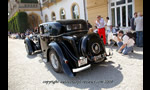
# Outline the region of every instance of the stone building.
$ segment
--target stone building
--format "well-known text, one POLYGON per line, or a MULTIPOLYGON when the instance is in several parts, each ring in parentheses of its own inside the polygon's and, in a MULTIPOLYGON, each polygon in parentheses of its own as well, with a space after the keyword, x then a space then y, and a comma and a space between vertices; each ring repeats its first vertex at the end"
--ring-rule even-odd
POLYGON ((111 20, 114 27, 119 25, 121 27, 126 29, 126 28, 130 27, 130 18, 133 17, 134 12, 139 12, 143 13, 143 0, 31 0, 35 2, 31 3, 33 2, 27 2, 28 1, 30 1, 30 0, 8 0, 8 19, 14 15, 16 13, 14 12, 25 11, 28 15, 28 20, 32 28, 33 27, 37 27, 40 23, 45 22, 63 19, 81 19, 88 20, 94 27, 94 23, 97 15, 101 15, 104 19, 108 16, 111 20), (23 1, 26 1, 26 2, 21 2, 23 1))
POLYGON ((90 23, 92 23, 93 26, 97 15, 100 15, 106 20, 107 15, 109 18, 110 16, 110 18, 112 22, 112 24, 114 27, 119 25, 121 27, 126 28, 130 27, 130 20, 133 16, 134 12, 139 12, 143 13, 143 0, 87 0, 87 9, 88 19, 90 23))

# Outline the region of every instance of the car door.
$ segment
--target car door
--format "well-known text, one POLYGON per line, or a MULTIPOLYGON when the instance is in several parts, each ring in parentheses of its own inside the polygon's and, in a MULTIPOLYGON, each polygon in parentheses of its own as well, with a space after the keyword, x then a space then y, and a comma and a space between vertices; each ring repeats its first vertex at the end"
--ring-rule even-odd
POLYGON ((48 45, 50 41, 49 42, 49 38, 50 32, 49 31, 48 24, 44 24, 43 27, 43 31, 40 35, 40 39, 41 43, 40 41, 41 45, 41 49, 43 53, 43 56, 46 57, 47 53, 48 45))

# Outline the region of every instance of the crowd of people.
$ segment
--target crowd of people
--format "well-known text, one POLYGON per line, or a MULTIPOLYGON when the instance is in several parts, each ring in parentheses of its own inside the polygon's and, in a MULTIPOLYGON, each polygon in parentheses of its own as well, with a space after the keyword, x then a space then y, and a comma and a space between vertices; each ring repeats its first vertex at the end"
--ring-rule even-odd
POLYGON ((34 30, 30 29, 28 29, 24 32, 26 33, 13 33, 9 31, 8 30, 8 34, 9 38, 16 39, 25 39, 26 36, 29 36, 29 38, 32 38, 33 35, 38 33, 38 29, 36 27, 34 30))
POLYGON ((123 54, 125 55, 129 53, 129 52, 133 52, 133 46, 137 45, 135 46, 139 47, 143 47, 143 15, 140 13, 135 12, 133 18, 131 18, 130 23, 131 28, 132 29, 128 30, 125 34, 123 30, 118 29, 118 26, 116 30, 113 26, 112 28, 112 23, 109 18, 110 17, 106 17, 106 23, 104 20, 100 15, 98 15, 96 21, 95 19, 95 24, 93 28, 92 26, 88 21, 87 24, 88 22, 88 27, 89 29, 88 34, 93 33, 98 33, 99 35, 102 39, 104 43, 104 45, 108 44, 109 45, 114 41, 117 45, 118 46, 118 50, 117 50, 118 52, 123 54), (112 33, 116 33, 115 35, 112 33), (110 37, 111 35, 111 38, 110 37), (110 41, 111 40, 111 43, 110 41))
POLYGON ((9 38, 16 39, 24 39, 25 38, 25 34, 23 33, 11 33, 9 30, 8 34, 9 38))

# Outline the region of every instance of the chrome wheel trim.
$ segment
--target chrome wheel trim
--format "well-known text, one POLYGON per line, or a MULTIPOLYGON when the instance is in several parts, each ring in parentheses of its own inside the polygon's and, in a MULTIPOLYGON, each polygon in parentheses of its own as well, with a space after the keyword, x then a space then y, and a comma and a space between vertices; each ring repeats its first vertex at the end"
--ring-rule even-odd
POLYGON ((54 69, 58 69, 59 68, 59 64, 58 59, 55 54, 52 53, 50 56, 50 58, 52 65, 54 68, 54 69))
POLYGON ((100 45, 97 43, 92 44, 92 48, 91 46, 93 53, 97 54, 100 53, 100 45))

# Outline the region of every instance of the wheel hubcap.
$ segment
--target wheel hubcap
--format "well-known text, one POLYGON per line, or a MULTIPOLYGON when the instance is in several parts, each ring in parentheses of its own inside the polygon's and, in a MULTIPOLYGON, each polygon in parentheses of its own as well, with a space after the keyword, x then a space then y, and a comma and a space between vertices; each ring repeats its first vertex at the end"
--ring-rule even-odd
POLYGON ((58 63, 59 65, 58 60, 55 54, 51 54, 50 57, 52 65, 55 69, 58 69, 58 63))

